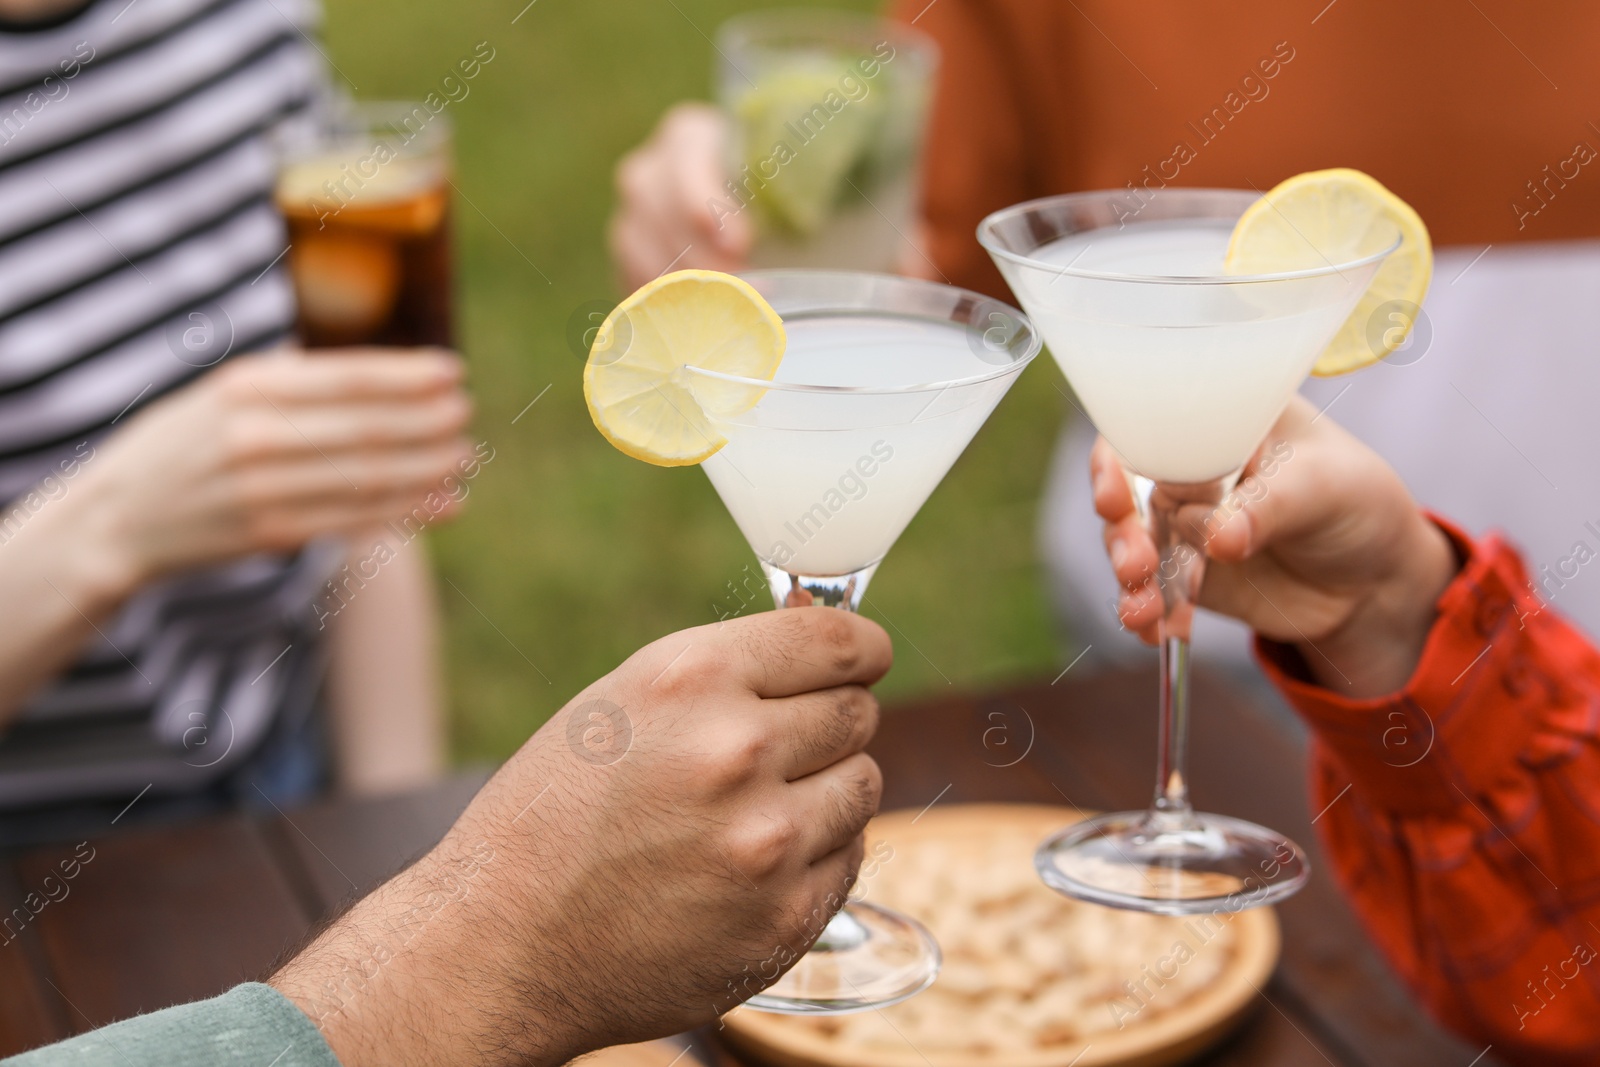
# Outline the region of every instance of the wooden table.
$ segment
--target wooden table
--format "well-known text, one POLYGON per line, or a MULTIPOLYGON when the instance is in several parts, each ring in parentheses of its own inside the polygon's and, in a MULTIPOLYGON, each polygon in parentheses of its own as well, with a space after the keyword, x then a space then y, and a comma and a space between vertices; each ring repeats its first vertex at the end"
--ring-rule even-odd
MULTIPOLYGON (((71 846, 0 857, 0 905, 6 914, 52 884, 56 895, 0 951, 0 1057, 143 1011, 218 993, 236 982, 261 976, 317 920, 355 892, 365 891, 437 840, 483 780, 465 776, 428 792, 384 801, 333 801, 266 818, 238 816, 110 835, 92 842, 94 855, 68 884, 46 882, 71 846)), ((886 776, 885 809, 977 801, 1056 803, 1103 809, 1138 807, 1147 802, 1153 773, 1155 677, 1152 672, 1068 675, 1059 681, 987 695, 942 699, 888 711, 872 748, 886 776)), ((1279 908, 1284 931, 1283 962, 1252 1017, 1230 1040, 1199 1062, 1213 1067, 1386 1065, 1466 1067, 1480 1051, 1445 1035, 1429 1022, 1376 956, 1320 865, 1308 888, 1279 908)), ((1304 744, 1283 714, 1262 707, 1214 675, 1198 677, 1191 780, 1200 807, 1251 819, 1289 834, 1319 858, 1304 795, 1304 744)), ((737 1063, 701 1036, 692 1039, 707 1062, 737 1063)))

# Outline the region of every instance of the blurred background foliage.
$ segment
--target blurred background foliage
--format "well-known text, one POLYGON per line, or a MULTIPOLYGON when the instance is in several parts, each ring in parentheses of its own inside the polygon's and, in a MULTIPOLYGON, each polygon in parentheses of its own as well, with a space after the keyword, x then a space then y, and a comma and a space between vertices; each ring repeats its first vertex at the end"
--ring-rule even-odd
MULTIPOLYGON (((714 30, 727 16, 765 5, 739 0, 533 0, 326 0, 325 48, 358 99, 421 98, 485 41, 494 57, 447 111, 456 125, 458 168, 456 213, 461 347, 469 359, 478 409, 475 433, 496 455, 473 484, 465 517, 431 536, 444 620, 454 752, 461 760, 502 759, 577 691, 642 645, 676 629, 709 623, 741 604, 730 590, 758 572, 754 557, 700 470, 653 468, 618 454, 592 429, 581 394, 581 356, 568 347, 569 323, 583 305, 620 299, 603 244, 616 159, 646 136, 669 103, 710 96, 714 30)), ((1040 490, 1048 457, 1066 405, 1057 368, 1042 358, 1027 371, 900 541, 871 585, 867 613, 884 624, 897 644, 897 664, 878 692, 888 701, 1058 672, 1068 659, 1051 619, 1035 544, 1040 490)), ((870 10, 875 4, 849 1, 825 6, 870 10)))

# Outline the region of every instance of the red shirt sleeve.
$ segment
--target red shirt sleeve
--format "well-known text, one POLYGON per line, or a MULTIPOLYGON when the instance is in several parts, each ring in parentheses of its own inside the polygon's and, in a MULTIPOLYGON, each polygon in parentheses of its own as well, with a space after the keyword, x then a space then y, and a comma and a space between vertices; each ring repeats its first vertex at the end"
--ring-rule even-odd
POLYGON ((1335 876, 1389 961, 1444 1024, 1488 1045, 1510 1063, 1595 1064, 1600 1054, 1600 652, 1535 594, 1516 552, 1496 537, 1477 543, 1446 522, 1435 519, 1455 543, 1465 566, 1438 601, 1438 615, 1415 674, 1402 691, 1379 699, 1349 700, 1313 682, 1293 647, 1257 639, 1258 660, 1313 732, 1313 811, 1335 876))

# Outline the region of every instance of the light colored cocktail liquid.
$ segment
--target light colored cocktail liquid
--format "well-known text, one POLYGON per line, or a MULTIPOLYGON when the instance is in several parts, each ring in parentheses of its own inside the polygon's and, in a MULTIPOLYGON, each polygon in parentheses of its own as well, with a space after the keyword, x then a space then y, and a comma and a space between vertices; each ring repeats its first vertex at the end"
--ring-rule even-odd
POLYGON ((884 316, 842 315, 786 321, 788 346, 775 381, 882 391, 768 390, 751 411, 716 425, 729 442, 701 465, 759 558, 795 575, 844 576, 881 560, 1004 394, 1011 377, 941 388, 937 385, 1001 371, 1001 364, 984 360, 981 336, 966 327, 884 316))
MULTIPOLYGON (((1291 282, 1215 285, 1087 279, 1037 270, 1011 281, 1050 349, 1098 429, 1136 472, 1163 482, 1204 482, 1233 472, 1248 459, 1364 292, 1371 271, 1291 282)), ((1134 276, 1223 278, 1223 261, 1232 228, 1232 221, 1187 220, 1179 222, 1133 222, 1120 229, 1096 229, 1040 247, 1030 258, 1075 269, 1134 276)))

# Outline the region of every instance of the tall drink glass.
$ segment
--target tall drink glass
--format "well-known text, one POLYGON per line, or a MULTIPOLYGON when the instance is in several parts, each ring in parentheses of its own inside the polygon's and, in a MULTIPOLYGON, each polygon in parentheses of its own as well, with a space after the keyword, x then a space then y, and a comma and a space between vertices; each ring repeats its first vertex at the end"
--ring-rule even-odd
POLYGON ((306 347, 346 345, 452 345, 452 269, 450 213, 451 129, 448 117, 411 102, 340 103, 314 127, 286 136, 275 198, 287 221, 290 238, 288 264, 298 303, 298 332, 306 347))
POLYGON ((729 177, 722 199, 712 207, 716 215, 749 213, 757 236, 750 263, 758 267, 819 267, 891 272, 909 251, 918 204, 917 179, 937 48, 922 32, 881 19, 825 10, 800 9, 751 13, 726 22, 718 32, 718 97, 731 122, 729 177))

